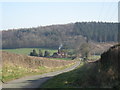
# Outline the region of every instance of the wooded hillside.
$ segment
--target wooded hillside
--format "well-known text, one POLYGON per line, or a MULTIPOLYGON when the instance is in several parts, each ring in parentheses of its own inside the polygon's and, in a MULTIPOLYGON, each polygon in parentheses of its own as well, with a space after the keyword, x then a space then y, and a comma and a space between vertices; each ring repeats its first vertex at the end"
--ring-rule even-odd
POLYGON ((116 23, 112 23, 94 22, 75 22, 77 23, 73 23, 61 25, 55 25, 40 27, 33 28, 29 28, 13 29, 5 31, 3 29, 2 34, 2 48, 18 48, 40 47, 54 48, 58 48, 58 47, 61 43, 70 48, 74 48, 78 41, 79 42, 89 41, 102 42, 115 42, 117 41, 118 33, 118 24, 116 23))

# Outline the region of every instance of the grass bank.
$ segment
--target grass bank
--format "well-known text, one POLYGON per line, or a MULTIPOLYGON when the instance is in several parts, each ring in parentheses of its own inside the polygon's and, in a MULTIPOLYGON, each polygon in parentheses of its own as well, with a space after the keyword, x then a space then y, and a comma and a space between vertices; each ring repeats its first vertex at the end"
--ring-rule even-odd
MULTIPOLYGON (((42 88, 115 88, 119 90, 120 86, 119 76, 118 67, 118 56, 120 55, 118 55, 120 48, 116 46, 118 48, 114 48, 114 47, 109 50, 103 54, 102 55, 100 60, 95 62, 87 62, 81 63, 81 65, 75 70, 65 73, 58 75, 44 83, 42 86, 42 88), (115 50, 112 50, 113 49, 115 50)), ((100 57, 96 57, 94 58, 98 58, 100 57)), ((94 57, 89 57, 92 58, 94 57)))
POLYGON ((34 75, 41 74, 54 71, 63 69, 68 67, 76 63, 76 61, 74 60, 52 60, 51 58, 51 60, 48 58, 39 57, 35 57, 24 55, 22 55, 10 53, 3 51, 2 52, 2 58, 3 62, 2 71, 1 70, 2 74, 2 79, 4 82, 8 81, 22 77, 30 75, 34 75))
POLYGON ((1 79, 5 82, 16 79, 27 76, 36 75, 37 75, 41 74, 55 71, 64 69, 71 66, 75 64, 76 63, 72 63, 65 66, 57 67, 51 67, 39 66, 38 68, 34 69, 29 68, 21 67, 17 65, 16 66, 8 64, 4 67, 3 68, 1 71, 2 73, 2 78, 1 79))
POLYGON ((55 60, 72 60, 72 58, 50 58, 48 59, 55 60))
POLYGON ((90 60, 99 60, 101 56, 99 55, 92 55, 87 58, 90 60))
POLYGON ((79 67, 75 70, 65 73, 58 75, 44 83, 42 86, 42 88, 83 88, 87 87, 88 89, 88 87, 92 88, 99 87, 99 83, 100 82, 96 81, 98 72, 97 70, 98 70, 96 65, 91 63, 92 64, 89 64, 81 63, 79 67))

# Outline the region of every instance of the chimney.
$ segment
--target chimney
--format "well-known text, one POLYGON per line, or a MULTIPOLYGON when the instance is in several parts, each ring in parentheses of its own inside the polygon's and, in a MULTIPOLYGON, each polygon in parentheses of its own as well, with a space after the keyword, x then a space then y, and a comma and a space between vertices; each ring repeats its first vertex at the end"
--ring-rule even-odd
POLYGON ((59 50, 61 49, 63 45, 61 44, 60 44, 58 49, 58 53, 62 52, 59 50))
POLYGON ((58 53, 60 54, 60 49, 58 49, 58 53))

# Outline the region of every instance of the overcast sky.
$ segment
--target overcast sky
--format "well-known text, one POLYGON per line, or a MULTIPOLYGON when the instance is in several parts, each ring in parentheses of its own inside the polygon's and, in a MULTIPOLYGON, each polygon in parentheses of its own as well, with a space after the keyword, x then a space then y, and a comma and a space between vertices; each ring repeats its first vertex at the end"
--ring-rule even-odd
POLYGON ((49 25, 56 24, 62 24, 86 21, 88 22, 91 21, 95 21, 112 22, 117 22, 118 20, 118 2, 5 2, 1 2, 0 5, 0 21, 1 27, 0 25, 0 30, 4 30, 16 28, 22 28, 33 27, 49 25))

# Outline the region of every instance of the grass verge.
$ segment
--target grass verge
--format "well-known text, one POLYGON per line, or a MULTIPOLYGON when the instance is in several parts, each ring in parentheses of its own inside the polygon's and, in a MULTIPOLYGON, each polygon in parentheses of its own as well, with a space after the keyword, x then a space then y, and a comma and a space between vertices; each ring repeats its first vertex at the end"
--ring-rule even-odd
POLYGON ((97 72, 97 66, 94 64, 89 64, 81 63, 79 67, 76 69, 72 71, 68 72, 58 75, 44 83, 42 86, 42 88, 79 88, 88 87, 86 88, 90 87, 94 88, 95 87, 99 87, 99 82, 95 81, 97 77, 96 78, 97 72))
POLYGON ((70 58, 50 58, 48 59, 55 60, 73 60, 70 58))
POLYGON ((90 60, 96 60, 100 59, 100 55, 92 55, 87 58, 90 60))
POLYGON ((57 67, 51 67, 53 68, 47 67, 42 67, 44 66, 40 67, 39 67, 35 69, 28 68, 22 67, 16 65, 16 66, 8 64, 3 67, 1 73, 2 71, 2 79, 1 77, 2 81, 4 81, 5 82, 16 79, 27 76, 37 75, 41 74, 55 71, 64 69, 71 66, 75 64, 76 63, 72 63, 70 64, 65 66, 57 67))

